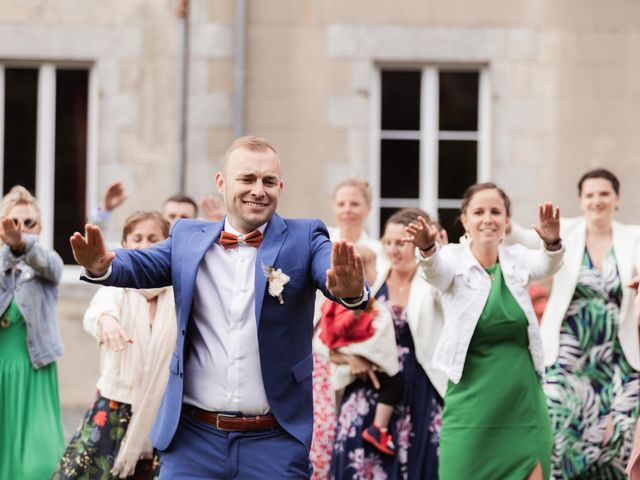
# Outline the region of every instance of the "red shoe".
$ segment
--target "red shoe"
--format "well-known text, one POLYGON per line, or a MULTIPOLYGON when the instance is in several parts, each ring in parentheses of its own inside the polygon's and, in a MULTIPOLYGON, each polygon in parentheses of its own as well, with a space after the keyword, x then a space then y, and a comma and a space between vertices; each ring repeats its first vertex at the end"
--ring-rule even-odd
POLYGON ((392 435, 387 431, 383 431, 373 424, 363 431, 362 436, 363 439, 373 445, 376 449, 385 454, 391 456, 395 456, 396 452, 396 449, 394 444, 392 435))

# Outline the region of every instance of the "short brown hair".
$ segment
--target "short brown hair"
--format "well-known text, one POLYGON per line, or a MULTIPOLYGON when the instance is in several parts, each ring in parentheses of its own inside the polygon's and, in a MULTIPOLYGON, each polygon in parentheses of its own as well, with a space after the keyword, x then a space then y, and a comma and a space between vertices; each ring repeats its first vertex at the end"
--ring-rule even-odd
POLYGON ((198 216, 198 206, 194 199, 187 195, 181 194, 177 194, 171 196, 165 200, 164 205, 170 202, 179 203, 188 203, 194 207, 195 215, 198 216))
POLYGON ((364 199, 367 206, 371 207, 372 201, 372 192, 368 182, 364 180, 354 176, 355 177, 350 177, 343 180, 339 183, 336 186, 333 193, 333 198, 335 199, 337 193, 341 188, 346 187, 352 187, 357 189, 362 195, 364 199))
POLYGON ((385 223, 385 227, 392 223, 407 226, 412 223, 417 221, 419 217, 423 217, 427 223, 431 223, 431 219, 427 213, 421 209, 417 208, 405 208, 400 210, 399 210, 392 214, 385 223))
POLYGON ((504 201, 507 217, 511 217, 511 202, 507 194, 499 187, 495 183, 489 182, 477 183, 467 188, 464 193, 461 208, 461 213, 466 214, 467 209, 471 200, 476 193, 486 190, 496 190, 503 200, 504 201))
POLYGON ((250 151, 255 152, 262 152, 267 150, 271 150, 277 154, 277 152, 273 145, 265 138, 248 135, 236 139, 227 150, 224 157, 223 164, 224 165, 233 151, 239 148, 245 148, 250 151))
POLYGON ((41 213, 39 205, 35 197, 24 187, 20 185, 15 185, 2 199, 0 203, 0 218, 6 217, 13 208, 18 205, 26 205, 31 207, 39 222, 41 219, 41 213))
POLYGON ((604 179, 609 181, 616 195, 619 195, 620 189, 620 183, 618 178, 610 171, 606 169, 602 168, 597 168, 589 171, 584 174, 580 179, 578 183, 578 191, 579 195, 581 195, 584 182, 589 179, 604 179))
POLYGON ((129 216, 125 221, 122 233, 122 243, 124 243, 127 237, 133 230, 137 224, 147 220, 151 220, 157 223, 161 228, 164 238, 168 237, 170 228, 170 224, 159 211, 137 211, 129 216))

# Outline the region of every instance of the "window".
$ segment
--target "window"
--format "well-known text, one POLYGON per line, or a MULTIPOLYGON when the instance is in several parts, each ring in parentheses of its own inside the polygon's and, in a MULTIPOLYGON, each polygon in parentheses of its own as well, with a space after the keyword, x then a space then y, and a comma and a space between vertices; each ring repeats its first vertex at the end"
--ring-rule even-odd
POLYGON ((44 245, 54 248, 62 257, 65 263, 75 263, 69 246, 68 237, 73 231, 82 229, 86 218, 87 183, 90 69, 72 66, 6 64, 0 67, 0 172, 3 195, 14 185, 21 184, 37 196, 42 210, 42 225, 41 240, 44 245))
POLYGON ((488 75, 485 68, 440 68, 431 66, 421 69, 394 68, 382 69, 377 77, 374 90, 379 102, 374 118, 373 170, 372 184, 379 195, 375 200, 375 209, 372 216, 372 230, 380 232, 385 222, 393 212, 400 208, 419 207, 438 218, 454 242, 463 232, 457 220, 463 192, 470 185, 478 181, 486 181, 488 177, 488 118, 489 94, 488 75))

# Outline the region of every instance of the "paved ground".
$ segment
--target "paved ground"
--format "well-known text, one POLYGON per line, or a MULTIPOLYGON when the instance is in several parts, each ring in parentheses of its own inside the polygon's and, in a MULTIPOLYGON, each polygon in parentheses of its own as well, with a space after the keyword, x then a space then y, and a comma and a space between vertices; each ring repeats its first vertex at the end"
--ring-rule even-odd
POLYGON ((99 354, 96 341, 82 329, 82 318, 91 298, 97 287, 83 283, 77 284, 62 284, 59 290, 58 318, 65 350, 64 356, 58 361, 58 368, 63 419, 65 438, 68 440, 82 420, 84 414, 93 401, 96 391, 95 386, 99 373, 99 354))

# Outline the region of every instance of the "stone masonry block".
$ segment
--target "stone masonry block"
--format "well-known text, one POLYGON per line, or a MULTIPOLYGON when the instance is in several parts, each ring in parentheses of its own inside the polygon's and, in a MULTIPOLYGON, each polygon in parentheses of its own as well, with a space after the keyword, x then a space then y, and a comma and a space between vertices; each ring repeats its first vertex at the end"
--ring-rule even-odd
POLYGON ((231 27, 217 24, 207 24, 205 25, 193 25, 191 32, 191 56, 195 58, 203 58, 207 59, 222 58, 230 58, 233 54, 233 40, 232 33, 233 31, 231 27))

